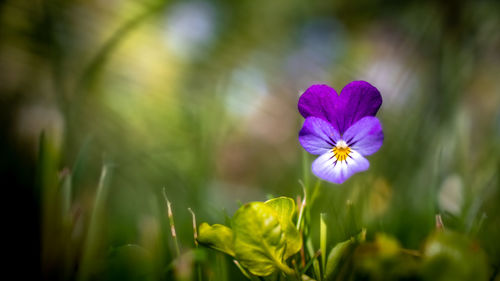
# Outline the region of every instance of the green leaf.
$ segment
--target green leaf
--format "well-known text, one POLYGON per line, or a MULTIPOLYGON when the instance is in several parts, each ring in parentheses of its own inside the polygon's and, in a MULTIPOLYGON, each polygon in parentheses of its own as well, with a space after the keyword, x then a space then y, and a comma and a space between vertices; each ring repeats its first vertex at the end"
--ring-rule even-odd
POLYGON ((274 198, 264 202, 267 205, 272 207, 276 212, 278 216, 278 220, 281 222, 289 222, 291 223, 292 218, 295 211, 295 203, 293 199, 286 197, 277 197, 279 198, 274 198))
MULTIPOLYGON (((312 261, 314 273, 314 277, 319 280, 321 280, 321 275, 319 262, 317 258, 313 258, 312 261)), ((315 256, 314 248, 312 240, 313 239, 309 236, 307 239, 305 244, 305 248, 308 252, 309 256, 313 257, 314 256, 315 256)))
POLYGON ((235 255, 233 248, 233 231, 229 227, 219 224, 215 224, 211 226, 206 223, 202 223, 199 227, 198 232, 199 232, 197 240, 198 242, 214 249, 228 254, 234 257, 235 255))
POLYGON ((345 241, 338 243, 334 247, 330 252, 328 256, 327 261, 325 272, 325 276, 327 280, 331 279, 330 277, 337 271, 343 257, 344 257, 350 252, 353 247, 360 243, 364 242, 366 239, 366 229, 362 229, 362 231, 355 236, 345 241))
POLYGON ((286 197, 279 197, 266 201, 265 204, 272 207, 276 212, 278 216, 278 219, 285 233, 285 238, 286 248, 284 256, 285 260, 300 250, 302 246, 302 238, 299 232, 296 228, 292 221, 293 215, 295 211, 295 203, 293 199, 286 197))
POLYGON ((342 242, 341 242, 335 245, 335 246, 330 252, 327 259, 326 269, 325 272, 325 276, 327 280, 337 269, 339 264, 340 264, 342 258, 347 251, 354 242, 355 242, 353 238, 350 239, 342 242))
POLYGON ((243 205, 235 214, 232 221, 232 227, 234 234, 234 248, 235 256, 244 267, 251 273, 258 276, 267 276, 279 269, 288 274, 294 274, 293 270, 283 263, 283 258, 285 253, 286 243, 285 233, 278 218, 279 216, 275 209, 267 204, 260 202, 253 202, 243 205))

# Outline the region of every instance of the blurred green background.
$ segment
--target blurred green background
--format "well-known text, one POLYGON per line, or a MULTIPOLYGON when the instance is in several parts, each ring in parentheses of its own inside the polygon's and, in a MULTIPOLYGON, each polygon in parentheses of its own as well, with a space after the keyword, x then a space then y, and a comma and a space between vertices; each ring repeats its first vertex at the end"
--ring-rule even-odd
MULTIPOLYGON (((500 3, 496 1, 390 1, 374 0, 346 1, 222 0, 206 1, 6 0, 0 2, 0 82, 1 168, 6 187, 15 191, 12 220, 14 230, 23 240, 17 255, 23 266, 37 273, 40 268, 46 280, 89 279, 132 280, 146 278, 139 272, 155 272, 149 280, 188 279, 177 264, 175 274, 166 269, 175 256, 162 191, 163 187, 171 201, 182 253, 194 247, 191 215, 186 208, 192 208, 199 222, 222 223, 235 212, 240 202, 266 199, 268 195, 296 197, 302 193, 299 180, 311 187, 316 181, 308 166, 314 157, 303 152, 297 139, 302 120, 296 108, 298 97, 312 83, 327 83, 339 92, 351 80, 367 80, 381 91, 384 101, 378 115, 384 125, 385 143, 379 152, 370 157, 371 170, 354 176, 341 186, 323 183, 310 220, 318 225, 320 211, 327 213, 330 243, 342 241, 364 226, 369 233, 384 232, 396 237, 405 248, 420 249, 435 226, 435 214, 442 213, 444 225, 475 240, 486 253, 490 277, 498 273, 500 262, 500 80, 500 3), (104 165, 108 174, 101 183, 103 203, 95 213, 99 182, 104 165), (81 268, 88 266, 88 276, 81 277, 81 268)), ((216 255, 216 259, 200 258, 217 265, 205 268, 208 276, 226 276, 230 281, 244 278, 230 261, 216 255)))

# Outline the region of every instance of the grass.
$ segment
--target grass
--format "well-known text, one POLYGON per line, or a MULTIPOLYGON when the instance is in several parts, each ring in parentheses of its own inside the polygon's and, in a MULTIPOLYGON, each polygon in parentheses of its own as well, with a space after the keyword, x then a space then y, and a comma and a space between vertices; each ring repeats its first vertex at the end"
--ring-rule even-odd
MULTIPOLYGON (((0 67, 5 74, 0 78, 2 139, 2 169, 29 193, 21 198, 32 203, 26 212, 36 213, 31 230, 41 228, 19 245, 27 245, 40 238, 39 260, 21 263, 27 270, 41 268, 41 280, 291 280, 278 271, 267 277, 255 277, 235 259, 196 242, 200 222, 230 225, 232 216, 242 204, 283 196, 294 198, 297 208, 293 221, 303 238, 303 248, 285 262, 301 279, 304 274, 317 280, 498 280, 500 263, 500 177, 500 157, 498 61, 496 32, 500 7, 495 1, 443 3, 382 3, 378 1, 317 3, 248 1, 210 1, 204 4, 161 1, 120 1, 111 3, 43 1, 35 5, 28 1, 5 1, 0 4, 0 67), (380 151, 369 157, 370 170, 356 175, 340 186, 320 181, 309 170, 314 157, 302 150, 296 137, 302 121, 296 109, 297 96, 311 83, 328 83, 339 91, 348 81, 364 79, 381 89, 384 101, 379 114, 386 138, 380 151), (325 278, 330 253, 338 253, 332 275, 325 278), (203 34, 197 36, 194 18, 203 22, 203 34), (364 228, 367 237, 356 240, 364 228)), ((19 250, 20 260, 32 256, 19 250)))

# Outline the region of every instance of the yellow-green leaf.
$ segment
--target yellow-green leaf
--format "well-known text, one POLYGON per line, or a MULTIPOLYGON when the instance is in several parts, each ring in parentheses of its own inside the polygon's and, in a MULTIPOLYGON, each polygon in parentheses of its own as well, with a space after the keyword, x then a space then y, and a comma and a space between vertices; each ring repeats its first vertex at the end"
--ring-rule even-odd
POLYGON ((278 216, 278 219, 282 222, 287 222, 292 220, 292 217, 295 211, 295 203, 293 199, 286 197, 277 197, 279 198, 274 198, 269 200, 264 203, 274 208, 278 216))
POLYGON ((279 269, 288 274, 293 274, 293 270, 283 263, 283 259, 285 252, 286 242, 285 233, 278 218, 278 213, 270 206, 261 202, 252 202, 244 205, 236 212, 232 220, 232 227, 234 234, 234 249, 236 259, 251 273, 258 276, 267 276, 279 269))
POLYGON ((212 248, 228 254, 234 257, 235 255, 233 248, 233 231, 228 227, 219 224, 215 224, 211 226, 206 223, 202 223, 199 227, 199 233, 197 238, 198 242, 212 248))
POLYGON ((286 250, 284 256, 285 260, 300 250, 302 246, 302 238, 299 233, 292 221, 293 215, 295 211, 295 203, 293 199, 286 197, 279 197, 266 201, 265 204, 272 207, 276 212, 278 216, 278 219, 284 231, 285 235, 286 250))

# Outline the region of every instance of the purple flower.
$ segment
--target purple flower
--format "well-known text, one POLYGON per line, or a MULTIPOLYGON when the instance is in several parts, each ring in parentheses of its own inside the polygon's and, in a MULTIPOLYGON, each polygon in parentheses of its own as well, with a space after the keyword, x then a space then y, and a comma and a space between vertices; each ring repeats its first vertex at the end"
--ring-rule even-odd
POLYGON ((364 171, 369 168, 369 163, 365 156, 375 153, 382 145, 384 137, 381 124, 375 116, 382 103, 382 98, 379 91, 372 85, 364 81, 353 81, 343 88, 340 95, 332 88, 326 85, 314 85, 308 88, 300 98, 298 104, 299 111, 305 119, 303 126, 299 134, 299 141, 306 151, 312 154, 321 155, 312 163, 312 172, 320 178, 334 183, 341 184, 355 173, 364 171))

